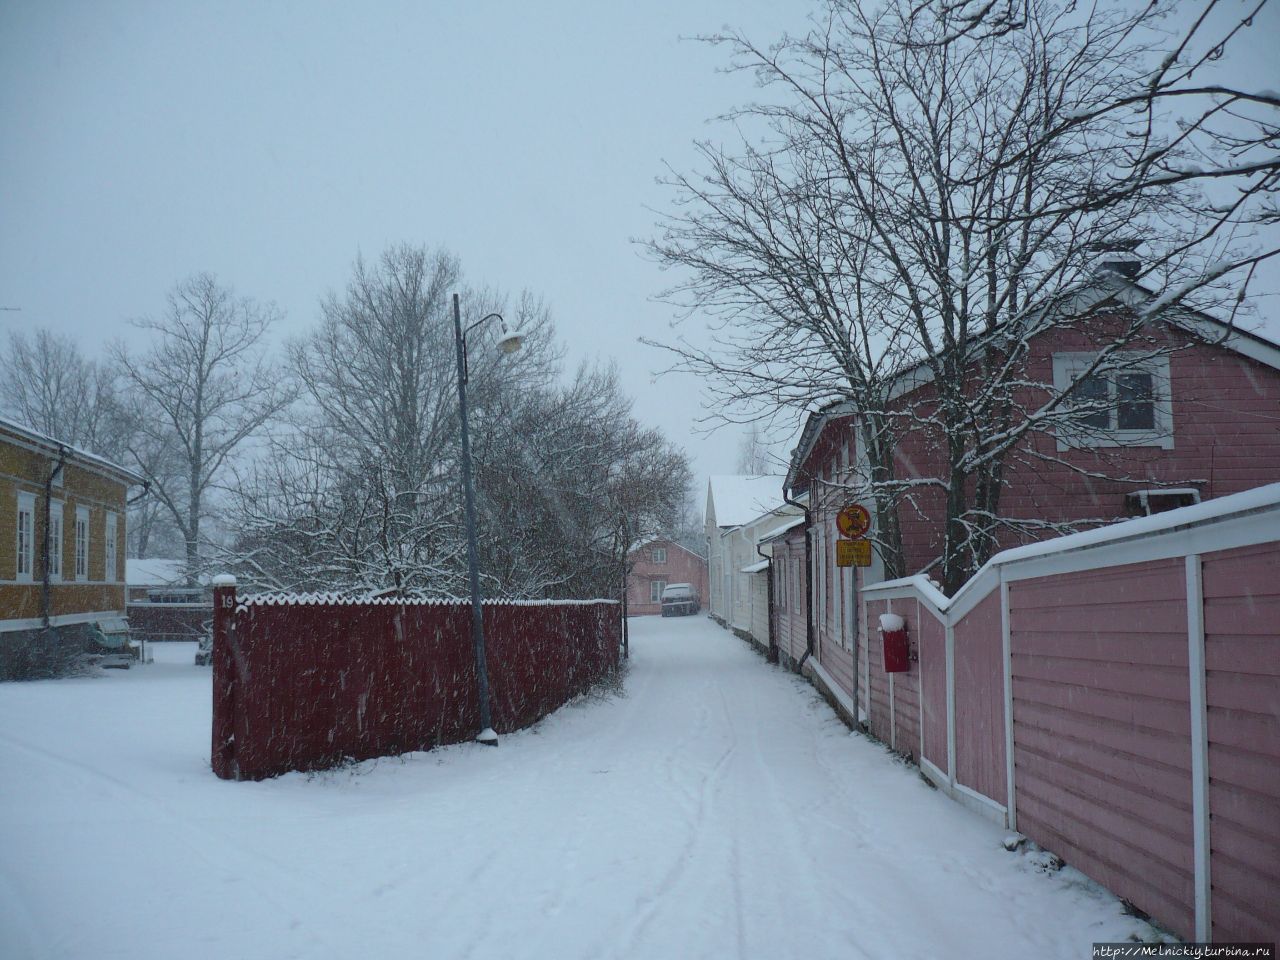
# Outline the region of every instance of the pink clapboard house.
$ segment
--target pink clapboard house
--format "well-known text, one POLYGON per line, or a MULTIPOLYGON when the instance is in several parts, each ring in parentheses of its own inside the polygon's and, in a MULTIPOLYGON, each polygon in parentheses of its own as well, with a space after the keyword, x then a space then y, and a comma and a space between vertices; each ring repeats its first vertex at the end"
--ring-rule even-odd
MULTIPOLYGON (((925 577, 940 554, 945 491, 922 485, 900 510, 907 574, 923 574, 887 583, 878 557, 869 568, 837 568, 835 516, 856 486, 861 456, 857 410, 833 403, 809 416, 786 480, 792 496, 810 493, 806 526, 782 532, 773 543, 774 639, 786 663, 799 664, 847 716, 920 765, 923 773, 953 798, 1041 842, 1186 938, 1271 940, 1280 927, 1280 683, 1280 494, 1247 499, 1280 478, 1280 346, 1187 310, 1173 321, 1152 321, 1145 338, 1160 354, 1088 386, 1093 420, 1087 437, 1030 436, 1040 455, 1009 458, 1001 509, 1014 516, 1046 523, 1038 538, 1030 526, 1000 539, 998 555, 950 599, 925 577), (911 656, 905 672, 887 672, 880 630, 882 614, 905 618, 911 656), (1062 538, 1064 521, 1086 532, 1062 538)), ((1104 308, 1088 328, 1052 329, 1029 342, 1027 381, 1058 386, 1099 349, 1108 312, 1141 309, 1145 292, 1122 277, 1103 277, 1092 292, 1104 308)), ((894 455, 898 479, 939 476, 945 463, 936 438, 923 431, 905 437, 894 455)), ((903 410, 929 411, 933 388, 918 369, 909 371, 896 400, 903 410)))
POLYGON ((628 557, 630 572, 628 579, 627 602, 627 615, 644 615, 661 614, 661 591, 668 585, 680 583, 691 583, 702 599, 703 607, 707 602, 707 562, 702 556, 670 539, 655 539, 636 548, 628 557))

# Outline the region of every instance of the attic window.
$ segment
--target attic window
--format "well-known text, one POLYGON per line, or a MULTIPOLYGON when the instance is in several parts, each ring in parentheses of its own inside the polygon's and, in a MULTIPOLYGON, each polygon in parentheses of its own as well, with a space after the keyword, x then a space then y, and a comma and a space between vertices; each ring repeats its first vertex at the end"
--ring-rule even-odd
POLYGON ((667 549, 664 547, 654 547, 650 551, 651 555, 650 559, 653 564, 658 565, 667 563, 667 549))
POLYGON ((1200 503, 1200 495, 1197 489, 1188 487, 1186 488, 1163 488, 1132 491, 1125 495, 1131 513, 1139 516, 1150 515, 1200 503))

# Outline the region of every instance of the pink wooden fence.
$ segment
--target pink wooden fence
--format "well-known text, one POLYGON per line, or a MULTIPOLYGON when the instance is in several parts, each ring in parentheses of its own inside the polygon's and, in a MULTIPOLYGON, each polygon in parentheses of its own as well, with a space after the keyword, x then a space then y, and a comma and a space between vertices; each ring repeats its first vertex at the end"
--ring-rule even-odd
POLYGON ((920 760, 923 772, 951 797, 1031 837, 1185 938, 1266 942, 1280 939, 1280 483, 1246 493, 1000 554, 951 599, 919 576, 863 588, 867 624, 871 625, 869 695, 860 705, 874 734, 920 760), (875 624, 886 611, 905 617, 916 657, 909 673, 884 675, 875 624))
MULTIPOLYGON (((347 760, 398 754, 471 739, 479 731, 479 707, 470 629, 470 605, 463 602, 345 601, 330 597, 266 596, 237 601, 234 585, 215 588, 212 766, 217 776, 227 779, 259 779, 289 771, 323 768, 347 760)), ((483 609, 494 728, 501 734, 529 725, 591 687, 617 667, 621 624, 617 601, 487 602, 483 609)))

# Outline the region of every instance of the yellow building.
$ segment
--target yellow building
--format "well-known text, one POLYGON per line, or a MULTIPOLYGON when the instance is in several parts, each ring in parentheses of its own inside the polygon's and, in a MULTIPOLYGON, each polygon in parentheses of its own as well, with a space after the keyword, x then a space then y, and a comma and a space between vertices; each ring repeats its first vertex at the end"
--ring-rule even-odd
POLYGON ((39 643, 52 643, 44 628, 51 627, 59 644, 67 649, 83 647, 93 639, 126 631, 125 544, 126 503, 130 486, 143 484, 141 476, 116 464, 0 418, 0 677, 33 673, 13 661, 31 658, 39 643))

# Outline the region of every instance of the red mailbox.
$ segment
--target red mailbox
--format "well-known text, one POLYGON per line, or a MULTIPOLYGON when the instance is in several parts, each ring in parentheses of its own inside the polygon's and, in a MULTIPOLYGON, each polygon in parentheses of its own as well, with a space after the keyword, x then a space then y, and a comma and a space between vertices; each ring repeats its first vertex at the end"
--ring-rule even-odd
POLYGON ((883 659, 885 672, 889 673, 909 671, 910 650, 905 620, 900 616, 893 614, 881 614, 880 619, 880 629, 883 641, 883 659))

